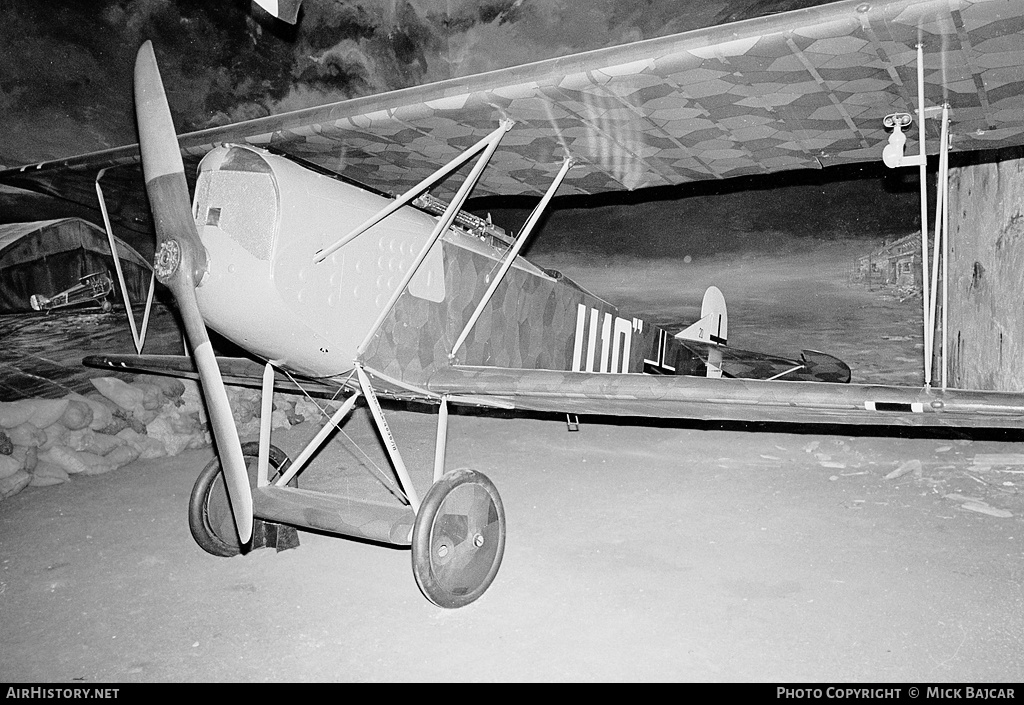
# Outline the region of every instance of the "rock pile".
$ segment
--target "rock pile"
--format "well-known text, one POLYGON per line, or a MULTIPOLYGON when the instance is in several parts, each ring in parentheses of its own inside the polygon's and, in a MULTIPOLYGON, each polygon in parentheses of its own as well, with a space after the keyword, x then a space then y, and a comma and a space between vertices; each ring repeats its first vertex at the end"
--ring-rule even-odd
MULTIPOLYGON (((73 474, 93 475, 106 473, 139 459, 152 459, 210 445, 211 440, 202 399, 196 382, 152 375, 121 375, 91 379, 96 391, 85 395, 70 394, 61 399, 31 399, 0 403, 0 501, 30 486, 46 486, 67 482, 73 474)), ((259 431, 261 407, 259 390, 228 387, 228 396, 240 437, 256 436, 259 431)), ((288 427, 320 413, 319 407, 311 401, 292 395, 275 395, 272 428, 288 427)))

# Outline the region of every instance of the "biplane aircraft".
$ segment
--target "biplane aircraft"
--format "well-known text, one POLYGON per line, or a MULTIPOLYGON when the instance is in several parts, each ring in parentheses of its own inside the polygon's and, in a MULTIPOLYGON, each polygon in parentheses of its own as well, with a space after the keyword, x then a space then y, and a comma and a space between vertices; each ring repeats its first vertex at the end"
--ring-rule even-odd
POLYGON ((93 190, 110 228, 104 191, 116 192, 119 223, 144 214, 137 168, 141 165, 157 239, 156 276, 177 299, 193 356, 107 355, 85 360, 89 364, 200 378, 218 454, 196 483, 189 512, 193 535, 211 554, 230 555, 247 549, 262 521, 411 547, 415 579, 428 599, 443 607, 460 607, 478 598, 494 580, 505 546, 505 511, 493 483, 480 473, 444 465, 449 404, 565 413, 694 419, 904 426, 1021 427, 1024 397, 1009 393, 849 384, 849 368, 827 355, 807 351, 798 362, 737 352, 726 345, 727 321, 720 291, 708 290, 700 321, 676 335, 629 316, 565 278, 523 260, 519 251, 555 193, 589 194, 882 159, 892 166, 925 165, 927 134, 943 137, 933 152, 989 149, 1024 144, 1023 3, 1019 0, 854 0, 758 18, 176 136, 151 44, 140 49, 134 78, 140 144, 2 171, 0 182, 85 202, 93 190), (293 487, 294 477, 361 397, 372 414, 406 499, 392 506, 293 487), (270 444, 270 404, 274 388, 348 395, 306 449, 292 460, 270 444), (439 410, 433 482, 422 497, 412 482, 378 398, 423 401, 439 410), (536 195, 539 203, 516 238, 461 209, 474 187, 481 194, 536 195), (264 407, 259 443, 240 444, 224 382, 261 387, 264 407), (257 360, 215 357, 206 327, 247 349, 257 360), (905 155, 908 128, 916 120, 918 156, 905 155))

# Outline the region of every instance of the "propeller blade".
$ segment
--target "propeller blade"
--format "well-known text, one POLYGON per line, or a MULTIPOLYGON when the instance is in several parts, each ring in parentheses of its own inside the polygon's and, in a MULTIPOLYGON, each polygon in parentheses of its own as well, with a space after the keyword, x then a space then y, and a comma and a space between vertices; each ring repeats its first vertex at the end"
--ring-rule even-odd
POLYGON ((194 287, 183 287, 180 292, 172 288, 193 350, 193 356, 198 370, 211 425, 219 456, 240 542, 246 545, 251 538, 253 523, 253 505, 246 464, 224 384, 197 302, 194 287))
POLYGON ((138 52, 135 69, 135 96, 143 169, 157 236, 157 252, 154 264, 157 278, 170 289, 177 302, 198 370, 239 538, 242 544, 248 543, 252 535, 253 517, 252 498, 246 465, 223 382, 194 290, 207 270, 207 256, 193 221, 184 169, 172 120, 151 42, 146 41, 138 52))
POLYGON ((151 42, 146 40, 137 54, 134 77, 135 100, 143 169, 157 237, 156 275, 166 286, 176 272, 178 261, 190 255, 192 260, 191 274, 195 282, 201 282, 207 268, 206 251, 199 238, 192 215, 187 183, 178 143, 164 89, 151 42))

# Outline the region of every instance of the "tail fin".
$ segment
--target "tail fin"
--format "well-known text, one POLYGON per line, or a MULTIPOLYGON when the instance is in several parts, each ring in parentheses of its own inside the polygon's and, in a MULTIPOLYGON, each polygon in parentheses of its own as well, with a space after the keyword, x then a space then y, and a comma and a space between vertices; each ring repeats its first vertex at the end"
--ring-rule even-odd
POLYGON ((673 337, 682 340, 687 340, 716 345, 727 345, 727 336, 728 320, 726 302, 723 294, 716 286, 710 286, 706 291, 703 298, 701 310, 701 319, 677 334, 673 337))

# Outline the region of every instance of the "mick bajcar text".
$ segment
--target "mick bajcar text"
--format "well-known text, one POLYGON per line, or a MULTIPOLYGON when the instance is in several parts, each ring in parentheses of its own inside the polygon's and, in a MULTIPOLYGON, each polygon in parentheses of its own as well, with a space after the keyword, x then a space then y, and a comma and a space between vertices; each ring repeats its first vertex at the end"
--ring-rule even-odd
MULTIPOLYGON (((812 688, 790 688, 779 686, 776 690, 776 698, 811 699, 899 699, 904 688, 866 688, 844 687, 812 688)), ((915 687, 906 688, 909 698, 914 699, 922 697, 926 699, 1015 699, 1015 688, 994 688, 965 686, 951 687, 927 686, 923 688, 915 687)))

